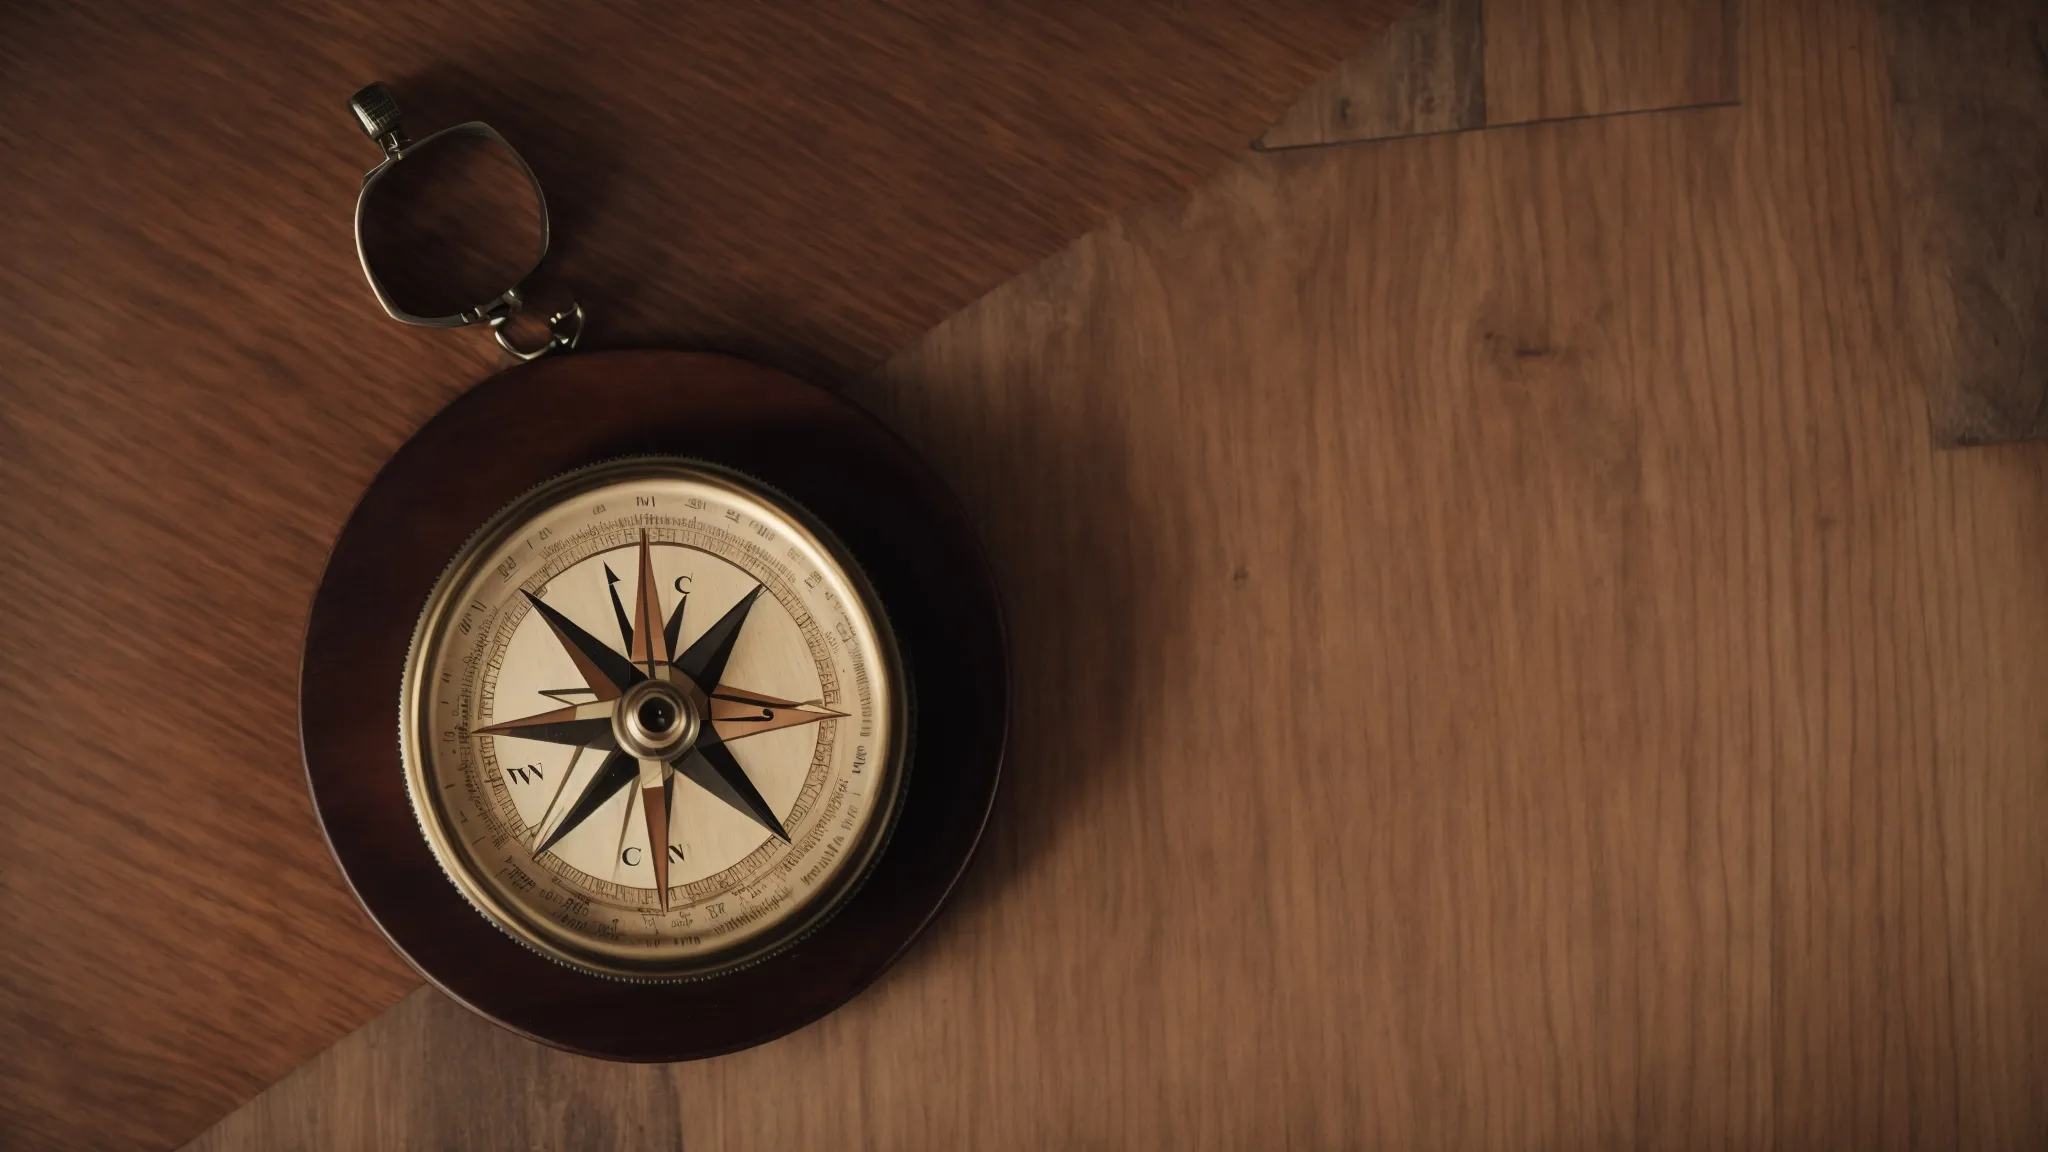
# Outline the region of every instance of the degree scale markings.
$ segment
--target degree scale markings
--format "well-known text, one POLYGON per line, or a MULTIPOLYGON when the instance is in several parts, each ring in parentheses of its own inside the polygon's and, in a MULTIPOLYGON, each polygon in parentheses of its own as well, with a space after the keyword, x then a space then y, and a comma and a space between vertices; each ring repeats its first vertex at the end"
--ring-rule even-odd
MULTIPOLYGON (((538 908, 550 921, 585 929, 628 913, 655 931, 655 942, 720 938, 778 916, 781 905, 801 898, 845 838, 832 828, 865 812, 860 765, 869 748, 841 747, 839 718, 872 710, 868 699, 842 703, 843 685, 864 681, 873 654, 866 644, 846 641, 858 627, 833 583, 820 588, 815 558, 785 544, 791 537, 713 504, 677 514, 679 501, 652 511, 609 493, 614 514, 570 524, 562 516, 497 548, 476 564, 497 600, 487 613, 466 602, 474 626, 442 663, 462 676, 455 717, 463 736, 445 759, 468 785, 464 792, 508 853, 496 875, 525 892, 539 879, 538 908), (595 558, 604 627, 615 632, 621 653, 643 661, 684 622, 703 589, 671 570, 659 581, 672 586, 661 605, 675 610, 642 630, 651 608, 628 599, 619 584, 648 583, 652 575, 607 554, 638 546, 643 531, 656 550, 699 554, 733 566, 759 584, 763 603, 776 603, 815 678, 808 706, 787 694, 725 689, 713 692, 706 726, 747 748, 744 736, 805 725, 812 734, 792 793, 783 792, 781 819, 792 842, 767 837, 718 871, 670 885, 671 905, 664 915, 645 876, 646 846, 633 850, 638 798, 621 805, 620 822, 606 868, 619 882, 551 853, 525 854, 559 822, 565 798, 582 788, 595 760, 580 743, 537 777, 550 785, 547 804, 522 791, 539 810, 522 818, 512 779, 531 789, 535 779, 504 772, 498 740, 518 733, 470 737, 469 728, 487 728, 528 706, 504 707, 499 685, 509 645, 536 607, 521 591, 547 601, 550 583, 595 558), (715 918, 704 910, 714 903, 723 909, 715 918)), ((579 717, 595 696, 569 676, 532 691, 550 706, 579 717)), ((688 835, 677 822, 691 819, 680 795, 666 803, 673 845, 688 835)), ((713 599, 708 614, 688 616, 700 632, 725 601, 713 599)), ((695 803, 713 802, 699 791, 695 803)))
MULTIPOLYGON (((543 588, 558 574, 596 555, 624 546, 635 537, 634 528, 645 528, 652 534, 676 527, 665 518, 641 514, 625 516, 616 521, 593 525, 551 548, 551 560, 536 577, 529 577, 526 589, 543 588), (585 553, 574 545, 588 541, 597 543, 598 550, 585 553)), ((809 613, 801 611, 789 586, 788 570, 750 543, 692 517, 687 521, 704 530, 692 533, 685 528, 683 538, 663 541, 698 548, 731 562, 742 558, 769 562, 781 580, 766 582, 765 586, 786 609, 796 608, 792 615, 806 634, 807 644, 816 652, 820 644, 812 633, 816 625, 809 613)), ((553 855, 544 853, 535 862, 578 886, 604 883, 553 855)), ((723 889, 742 882, 758 851, 723 873, 695 884, 723 889)), ((812 763, 813 776, 822 768, 830 751, 833 725, 827 720, 821 727, 820 751, 812 763)), ((819 670, 825 683, 820 699, 829 706, 837 696, 837 679, 828 665, 822 662, 819 670)), ((499 780, 489 780, 500 794, 501 815, 509 815, 511 822, 520 823, 507 791, 499 780)), ((806 801, 815 791, 808 779, 796 806, 791 809, 790 822, 795 823, 807 813, 806 801)), ((502 637, 486 666, 493 671, 502 663, 502 637)), ((507 633, 516 629, 522 620, 510 617, 503 622, 507 633)), ((482 759, 495 768, 495 748, 482 752, 482 759)), ((493 639, 487 636, 477 644, 479 650, 493 639)), ((614 876, 620 855, 613 854, 614 876)), ((630 825, 630 811, 624 819, 630 825)), ((486 772, 487 780, 496 773, 486 772)))

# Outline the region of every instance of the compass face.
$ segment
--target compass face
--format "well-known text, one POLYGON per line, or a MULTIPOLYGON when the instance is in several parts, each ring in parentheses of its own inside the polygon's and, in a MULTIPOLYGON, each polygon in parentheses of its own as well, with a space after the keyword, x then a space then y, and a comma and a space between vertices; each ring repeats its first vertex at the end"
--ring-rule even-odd
POLYGON ((852 559, 790 502, 737 474, 677 459, 636 459, 588 468, 553 481, 506 508, 465 547, 438 584, 415 633, 401 700, 401 750, 415 814, 442 867, 472 905, 515 939, 559 961, 597 974, 655 980, 704 976, 756 958, 800 936, 852 892, 886 836, 903 780, 904 717, 899 658, 883 617, 852 559))

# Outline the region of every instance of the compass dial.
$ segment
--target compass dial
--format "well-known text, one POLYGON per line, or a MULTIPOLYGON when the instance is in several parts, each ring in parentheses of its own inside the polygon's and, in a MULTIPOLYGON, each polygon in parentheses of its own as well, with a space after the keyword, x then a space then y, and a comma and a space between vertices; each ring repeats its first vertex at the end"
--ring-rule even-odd
POLYGON ((652 980, 704 975, 759 956, 799 936, 852 891, 886 835, 902 783, 903 705, 898 655, 881 613, 852 560, 796 507, 743 476, 689 461, 640 458, 586 469, 555 480, 507 507, 463 549, 435 589, 415 634, 401 701, 401 749, 415 813, 441 865, 472 905, 515 938, 555 959, 600 974, 652 980))

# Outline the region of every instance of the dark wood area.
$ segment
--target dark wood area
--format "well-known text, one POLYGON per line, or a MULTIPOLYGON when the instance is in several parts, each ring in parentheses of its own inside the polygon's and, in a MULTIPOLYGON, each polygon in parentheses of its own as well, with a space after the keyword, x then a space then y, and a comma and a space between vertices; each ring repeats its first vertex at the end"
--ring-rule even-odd
POLYGON ((1385 36, 1317 82, 1257 142, 1264 149, 1315 146, 1610 114, 1730 104, 1739 100, 1739 0, 1424 0, 1394 22, 1385 36))
POLYGON ((1891 143, 1900 201, 1902 331, 1913 368, 1926 385, 1934 437, 1946 447, 2036 438, 2048 431, 2048 8, 2027 0, 1886 0, 1893 100, 1891 143))
POLYGON ((693 1148, 1911 1148, 2048 1147, 2048 630, 2048 444, 1939 453, 1900 338, 1883 24, 1866 0, 1757 4, 1744 28, 1745 104, 1249 157, 1184 203, 1127 212, 895 356, 855 394, 932 455, 981 525, 1011 616, 1017 695, 1005 791, 961 896, 891 975, 821 1023, 754 1051, 660 1071, 560 1061, 439 1004, 407 1002, 206 1135, 206 1151, 603 1143, 629 1120, 693 1148), (589 1118, 582 1127, 539 1111, 534 1084, 589 1118), (471 1138, 450 1103, 502 1127, 471 1138))
POLYGON ((1366 42, 1398 5, 1328 1, 1130 5, 726 4, 75 5, 11 5, 0 41, 0 492, 0 604, 0 728, 10 740, 0 777, 0 1143, 12 1148, 168 1147, 187 1138, 417 985, 344 891, 310 811, 296 746, 294 684, 306 608, 331 540, 375 470, 418 425, 496 364, 484 337, 403 330, 381 316, 356 270, 348 223, 359 177, 376 157, 343 103, 366 80, 392 81, 420 130, 477 116, 502 129, 546 182, 558 235, 552 275, 591 307, 591 345, 711 345, 816 372, 863 368, 1129 203, 1172 196, 1226 162, 1307 83, 1366 42))

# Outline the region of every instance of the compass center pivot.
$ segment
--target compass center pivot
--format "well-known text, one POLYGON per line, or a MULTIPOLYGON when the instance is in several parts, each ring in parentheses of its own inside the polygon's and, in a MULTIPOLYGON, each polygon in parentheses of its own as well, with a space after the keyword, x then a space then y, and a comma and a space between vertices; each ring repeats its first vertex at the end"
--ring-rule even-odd
POLYGON ((668 682, 648 679, 635 685, 621 698, 613 717, 614 732, 621 748, 642 759, 673 760, 691 747, 701 731, 702 714, 691 696, 668 682))

